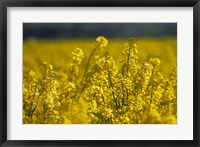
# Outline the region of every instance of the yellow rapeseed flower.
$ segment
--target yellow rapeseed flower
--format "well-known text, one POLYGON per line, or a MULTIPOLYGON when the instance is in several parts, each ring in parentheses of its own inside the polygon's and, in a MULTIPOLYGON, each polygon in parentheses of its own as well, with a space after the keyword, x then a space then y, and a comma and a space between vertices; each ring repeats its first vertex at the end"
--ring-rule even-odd
POLYGON ((158 66, 161 62, 158 58, 152 58, 149 60, 151 64, 158 66))
POLYGON ((98 42, 99 47, 106 47, 108 43, 108 40, 104 37, 102 36, 100 36, 96 38, 97 44, 98 42))

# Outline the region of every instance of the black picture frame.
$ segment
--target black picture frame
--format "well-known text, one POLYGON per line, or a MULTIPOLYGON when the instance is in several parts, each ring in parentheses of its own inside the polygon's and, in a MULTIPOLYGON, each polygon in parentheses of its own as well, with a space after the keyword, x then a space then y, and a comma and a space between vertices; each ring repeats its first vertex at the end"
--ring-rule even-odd
POLYGON ((200 47, 200 4, 199 0, 28 0, 1 0, 0 3, 0 72, 0 122, 0 145, 3 146, 143 146, 173 146, 180 147, 184 146, 191 147, 195 147, 199 146, 199 131, 200 133, 199 126, 200 121, 199 120, 200 116, 199 109, 199 77, 200 53, 199 51, 200 47), (74 7, 72 6, 80 7, 123 7, 173 7, 193 7, 194 28, 193 32, 194 36, 193 43, 194 44, 193 53, 194 60, 193 61, 193 69, 194 77, 193 81, 194 85, 193 94, 193 114, 194 118, 193 123, 193 140, 189 141, 185 140, 168 140, 154 140, 150 141, 146 140, 136 141, 127 140, 125 141, 119 140, 115 141, 111 140, 83 140, 85 141, 75 140, 60 141, 52 140, 50 141, 44 140, 27 141, 23 140, 8 140, 7 137, 7 79, 7 29, 7 7, 67 7, 74 7))

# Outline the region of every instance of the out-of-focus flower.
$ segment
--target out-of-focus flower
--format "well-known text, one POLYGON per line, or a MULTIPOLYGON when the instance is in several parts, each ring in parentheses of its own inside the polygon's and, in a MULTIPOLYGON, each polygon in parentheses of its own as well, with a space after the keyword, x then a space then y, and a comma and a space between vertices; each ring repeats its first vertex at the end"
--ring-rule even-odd
POLYGON ((106 47, 108 43, 108 40, 104 37, 102 36, 100 36, 96 38, 97 44, 98 42, 99 47, 106 47))

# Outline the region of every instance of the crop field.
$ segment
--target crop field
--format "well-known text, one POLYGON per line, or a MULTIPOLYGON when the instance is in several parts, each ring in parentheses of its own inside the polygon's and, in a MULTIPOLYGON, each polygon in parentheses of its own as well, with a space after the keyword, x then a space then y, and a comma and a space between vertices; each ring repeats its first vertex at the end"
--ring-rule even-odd
POLYGON ((43 39, 39 40, 33 39, 26 39, 23 43, 23 123, 26 124, 177 124, 177 41, 175 37, 151 38, 112 39, 101 36, 97 36, 97 38, 89 39, 64 39, 54 40, 43 39))

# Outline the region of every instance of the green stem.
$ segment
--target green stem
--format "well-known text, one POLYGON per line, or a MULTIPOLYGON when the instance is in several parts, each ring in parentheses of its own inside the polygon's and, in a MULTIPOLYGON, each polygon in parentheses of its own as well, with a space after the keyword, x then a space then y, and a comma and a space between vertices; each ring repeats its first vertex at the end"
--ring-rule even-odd
POLYGON ((112 91, 112 95, 114 100, 116 104, 117 109, 119 108, 118 101, 117 103, 117 98, 116 98, 113 90, 114 90, 113 84, 111 78, 110 72, 108 68, 108 76, 110 84, 112 91))
POLYGON ((127 75, 128 73, 129 68, 130 56, 130 52, 131 48, 129 46, 129 49, 127 61, 127 75))
POLYGON ((83 75, 81 84, 82 84, 86 75, 86 73, 88 69, 90 61, 97 48, 94 48, 94 49, 90 55, 86 65, 86 67, 83 75))

